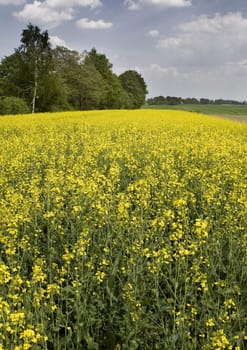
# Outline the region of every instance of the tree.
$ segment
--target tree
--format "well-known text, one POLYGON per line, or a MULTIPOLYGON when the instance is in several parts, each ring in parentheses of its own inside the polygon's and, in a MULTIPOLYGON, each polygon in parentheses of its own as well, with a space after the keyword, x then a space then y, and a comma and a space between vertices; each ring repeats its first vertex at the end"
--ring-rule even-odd
POLYGON ((15 97, 23 99, 31 109, 33 114, 36 111, 44 112, 68 109, 101 109, 138 108, 143 104, 146 92, 146 85, 142 77, 136 73, 131 73, 132 89, 125 89, 120 79, 112 70, 112 65, 105 54, 101 54, 94 48, 89 52, 80 53, 63 47, 56 47, 56 49, 51 49, 47 30, 42 32, 37 26, 30 24, 22 31, 21 40, 21 44, 17 50, 11 55, 3 59, 0 64, 0 96, 4 97, 15 97))
POLYGON ((200 98, 200 104, 208 104, 213 103, 213 101, 207 98, 200 98))
POLYGON ((171 96, 167 96, 166 99, 167 102, 165 102, 169 105, 177 105, 182 103, 182 99, 181 97, 171 96))
POLYGON ((84 64, 84 55, 80 54, 76 51, 73 51, 63 47, 58 47, 53 50, 53 54, 56 70, 56 72, 63 82, 65 87, 68 102, 74 110, 75 109, 80 110, 101 108, 102 102, 105 98, 106 92, 106 85, 103 78, 93 64, 84 64))
POLYGON ((11 55, 6 57, 1 61, 0 68, 0 77, 2 89, 2 96, 13 96, 23 98, 25 98, 25 91, 27 83, 27 79, 23 73, 21 67, 22 63, 20 55, 17 51, 11 55))
POLYGON ((95 68, 94 66, 88 66, 84 64, 80 64, 82 65, 75 66, 67 72, 66 82, 69 87, 69 94, 68 98, 69 102, 75 109, 80 110, 98 109, 101 108, 102 101, 105 97, 105 85, 104 80, 100 74, 95 68))
POLYGON ((0 97, 3 96, 4 96, 4 82, 2 78, 0 78, 0 97))
POLYGON ((27 27, 28 28, 23 30, 21 40, 21 44, 17 51, 20 55, 23 65, 22 70, 25 70, 27 74, 25 75, 31 80, 29 80, 32 99, 31 98, 32 112, 33 114, 35 112, 37 93, 40 79, 44 79, 44 75, 49 75, 50 71, 52 67, 52 63, 51 48, 49 40, 49 36, 47 31, 41 32, 40 28, 34 26, 30 23, 27 27))
POLYGON ((71 109, 67 101, 66 87, 62 80, 56 73, 53 72, 48 75, 41 76, 39 80, 39 84, 38 93, 36 100, 36 110, 41 112, 56 111, 60 111, 67 110, 71 109))
POLYGON ((0 65, 0 80, 2 83, 2 96, 12 96, 24 99, 28 105, 32 108, 32 112, 39 111, 43 112, 51 110, 62 110, 67 108, 64 84, 56 73, 54 67, 54 62, 49 42, 49 37, 47 31, 42 33, 40 29, 30 24, 27 29, 23 30, 21 44, 17 50, 11 55, 3 59, 0 65))
POLYGON ((114 73, 111 73, 105 81, 106 87, 106 94, 105 98, 102 102, 102 108, 107 109, 114 109, 129 108, 130 104, 131 104, 130 99, 128 95, 123 88, 119 79, 114 73))
POLYGON ((101 102, 101 109, 113 109, 128 108, 130 105, 130 101, 129 97, 124 90, 120 81, 116 74, 112 73, 112 65, 106 55, 98 53, 94 47, 89 53, 86 53, 85 57, 84 62, 86 66, 93 66, 99 72, 103 79, 105 84, 105 98, 101 102))
POLYGON ((103 78, 107 80, 112 73, 112 65, 109 60, 106 56, 105 54, 99 54, 95 48, 93 48, 90 52, 86 53, 85 52, 85 56, 84 63, 87 65, 93 65, 96 69, 102 76, 103 78))
POLYGON ((131 103, 131 108, 140 108, 145 102, 146 94, 148 93, 147 88, 147 86, 142 76, 137 72, 133 70, 128 70, 119 76, 123 89, 126 91, 130 99, 131 103))
POLYGON ((147 104, 150 105, 165 105, 166 103, 167 102, 165 97, 163 96, 159 96, 151 98, 150 97, 147 101, 147 104))
POLYGON ((184 100, 183 98, 183 103, 186 104, 199 104, 199 100, 198 100, 195 98, 185 98, 184 100))

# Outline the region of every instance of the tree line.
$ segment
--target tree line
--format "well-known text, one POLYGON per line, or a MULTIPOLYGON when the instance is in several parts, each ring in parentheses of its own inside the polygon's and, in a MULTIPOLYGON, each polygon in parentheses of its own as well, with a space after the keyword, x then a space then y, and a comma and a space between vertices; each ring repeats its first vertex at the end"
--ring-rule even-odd
POLYGON ((41 112, 71 110, 112 109, 134 109, 139 108, 144 104, 147 91, 147 86, 142 76, 134 70, 128 70, 118 76, 113 73, 112 65, 106 55, 100 53, 94 48, 89 51, 78 52, 64 47, 51 48, 48 31, 43 31, 38 27, 30 23, 27 28, 22 31, 20 45, 12 54, 2 59, 0 65, 0 114, 11 113, 41 112))
POLYGON ((171 96, 165 96, 167 97, 161 96, 151 98, 147 99, 146 103, 149 105, 169 105, 190 104, 226 104, 233 105, 231 104, 238 105, 245 105, 247 101, 240 101, 225 99, 214 99, 216 100, 205 98, 199 98, 201 99, 193 98, 186 98, 171 96))

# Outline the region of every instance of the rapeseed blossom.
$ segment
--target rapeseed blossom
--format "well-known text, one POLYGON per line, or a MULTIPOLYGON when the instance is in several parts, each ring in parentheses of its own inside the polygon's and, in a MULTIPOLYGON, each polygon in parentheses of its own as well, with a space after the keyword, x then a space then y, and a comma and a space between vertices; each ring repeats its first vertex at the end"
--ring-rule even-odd
POLYGON ((1 117, 0 124, 0 349, 14 350, 33 349, 165 349, 244 350, 247 346, 247 316, 246 295, 247 255, 247 125, 187 112, 141 110, 137 111, 105 111, 77 112, 1 117))

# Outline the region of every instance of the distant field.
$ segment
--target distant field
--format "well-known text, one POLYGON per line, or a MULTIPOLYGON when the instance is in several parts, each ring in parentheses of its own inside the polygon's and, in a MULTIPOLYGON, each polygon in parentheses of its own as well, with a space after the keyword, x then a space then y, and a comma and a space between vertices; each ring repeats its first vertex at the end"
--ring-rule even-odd
POLYGON ((244 106, 240 105, 221 105, 207 104, 205 105, 201 104, 186 104, 182 105, 174 105, 146 106, 143 108, 158 109, 164 109, 181 110, 200 113, 212 115, 217 115, 234 120, 247 122, 247 107, 245 104, 244 106))

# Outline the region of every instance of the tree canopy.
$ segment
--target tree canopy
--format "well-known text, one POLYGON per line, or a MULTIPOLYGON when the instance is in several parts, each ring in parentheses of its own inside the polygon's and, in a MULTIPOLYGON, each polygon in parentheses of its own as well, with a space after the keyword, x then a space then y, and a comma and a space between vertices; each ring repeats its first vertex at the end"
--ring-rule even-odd
POLYGON ((119 78, 122 84, 123 89, 126 91, 129 97, 131 105, 131 108, 139 108, 145 103, 145 99, 147 92, 148 94, 147 87, 147 86, 142 76, 137 72, 133 70, 128 70, 119 76, 119 78))
POLYGON ((214 100, 206 98, 202 98, 198 99, 194 97, 189 97, 185 98, 172 96, 165 96, 167 97, 161 96, 157 96, 152 98, 147 99, 146 103, 149 105, 158 105, 156 106, 165 105, 169 105, 190 104, 222 104, 239 105, 246 104, 246 101, 241 101, 222 99, 216 99, 214 100))
POLYGON ((0 98, 13 97, 23 99, 32 112, 39 112, 67 110, 109 109, 130 108, 139 108, 144 104, 147 91, 146 83, 141 75, 134 71, 129 71, 125 72, 119 76, 113 73, 113 66, 105 54, 98 53, 96 48, 92 48, 89 52, 85 51, 79 52, 62 47, 51 48, 50 40, 48 31, 43 31, 38 27, 30 23, 22 32, 19 47, 15 49, 13 54, 2 59, 0 66, 0 98))
MULTIPOLYGON (((20 55, 21 66, 20 68, 23 73, 25 72, 25 77, 28 78, 28 85, 30 85, 30 95, 31 99, 32 111, 34 114, 36 105, 37 94, 39 90, 39 84, 49 77, 52 67, 52 62, 51 47, 49 39, 48 31, 41 32, 40 27, 34 26, 30 23, 27 27, 28 28, 23 30, 21 38, 21 44, 16 52, 20 55)), ((27 82, 27 79, 23 80, 27 82)))

